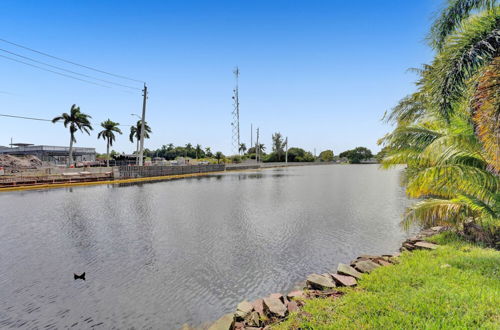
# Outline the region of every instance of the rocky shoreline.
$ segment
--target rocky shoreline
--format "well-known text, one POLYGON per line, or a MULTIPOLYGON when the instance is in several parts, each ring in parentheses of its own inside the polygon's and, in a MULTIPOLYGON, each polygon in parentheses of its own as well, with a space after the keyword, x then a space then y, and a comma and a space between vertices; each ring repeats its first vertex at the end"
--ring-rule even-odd
POLYGON ((431 250, 436 249, 438 245, 425 241, 424 239, 444 231, 449 228, 439 226, 423 230, 417 235, 404 241, 398 253, 378 256, 368 255, 362 255, 348 264, 338 264, 335 273, 313 274, 309 275, 305 281, 302 289, 293 291, 287 294, 275 293, 263 298, 251 302, 244 300, 236 306, 236 311, 223 316, 211 324, 194 328, 185 324, 181 329, 188 330, 194 329, 213 330, 264 330, 284 320, 290 313, 298 311, 310 298, 340 298, 344 293, 335 289, 339 287, 355 287, 363 274, 368 274, 376 268, 388 266, 398 263, 399 252, 421 249, 431 250))

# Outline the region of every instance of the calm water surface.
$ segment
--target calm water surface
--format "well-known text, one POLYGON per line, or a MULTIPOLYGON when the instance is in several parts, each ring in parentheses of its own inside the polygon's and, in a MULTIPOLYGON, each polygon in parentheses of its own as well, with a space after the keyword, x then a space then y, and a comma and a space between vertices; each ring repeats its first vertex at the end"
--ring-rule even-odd
POLYGON ((334 166, 312 166, 233 173, 175 181, 123 186, 100 186, 0 194, 0 328, 73 328, 122 329, 135 328, 176 329, 186 322, 196 324, 215 319, 233 310, 239 301, 261 297, 273 292, 285 292, 312 272, 324 272, 332 269, 340 262, 347 262, 360 254, 377 254, 394 252, 407 234, 399 226, 402 212, 408 203, 399 184, 399 170, 381 171, 377 165, 334 166), (73 280, 73 272, 87 272, 87 282, 73 280))

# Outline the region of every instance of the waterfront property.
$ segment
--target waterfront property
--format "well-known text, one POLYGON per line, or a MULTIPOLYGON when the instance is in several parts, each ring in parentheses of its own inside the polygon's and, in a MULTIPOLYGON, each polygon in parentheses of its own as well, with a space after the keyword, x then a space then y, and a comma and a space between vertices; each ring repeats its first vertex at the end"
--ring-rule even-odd
MULTIPOLYGON (((58 146, 38 145, 23 143, 11 144, 11 148, 4 147, 0 147, 0 154, 3 154, 17 156, 23 156, 32 155, 37 157, 42 161, 57 164, 67 164, 69 152, 69 147, 58 146)), ((96 152, 95 148, 79 147, 73 147, 73 157, 76 162, 90 162, 96 160, 96 152)))

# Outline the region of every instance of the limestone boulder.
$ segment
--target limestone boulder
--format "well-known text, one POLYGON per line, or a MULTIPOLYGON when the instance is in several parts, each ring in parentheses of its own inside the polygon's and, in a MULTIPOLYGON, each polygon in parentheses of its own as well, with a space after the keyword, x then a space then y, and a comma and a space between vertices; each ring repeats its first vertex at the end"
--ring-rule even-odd
POLYGON ((340 286, 344 286, 349 287, 356 286, 357 284, 356 278, 352 276, 348 276, 339 274, 332 274, 332 276, 336 283, 340 285, 340 286))
POLYGON ((308 286, 314 289, 329 289, 334 288, 336 287, 335 283, 332 278, 332 277, 327 274, 326 275, 312 274, 307 277, 307 282, 308 286))
POLYGON ((264 309, 268 311, 272 315, 281 317, 285 317, 287 310, 287 309, 285 305, 280 299, 273 297, 267 297, 266 299, 265 297, 263 301, 264 305, 264 309))
POLYGON ((370 260, 361 260, 363 261, 356 262, 354 268, 360 272, 363 273, 369 273, 380 266, 380 265, 370 260))
POLYGON ((357 278, 355 279, 360 279, 362 274, 352 267, 348 265, 340 263, 338 266, 337 271, 338 274, 350 276, 357 278))
POLYGON ((227 314, 223 316, 213 323, 208 329, 209 330, 230 330, 233 328, 234 322, 234 316, 231 312, 231 314, 227 314))

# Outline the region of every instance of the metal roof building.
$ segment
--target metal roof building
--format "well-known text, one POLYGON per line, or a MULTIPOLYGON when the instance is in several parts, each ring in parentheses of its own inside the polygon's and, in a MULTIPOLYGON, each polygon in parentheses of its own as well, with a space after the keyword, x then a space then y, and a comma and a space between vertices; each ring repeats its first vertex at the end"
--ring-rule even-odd
MULTIPOLYGON (((23 143, 21 144, 12 144, 13 147, 9 148, 5 147, 0 147, 0 154, 7 154, 15 156, 20 156, 33 155, 37 157, 42 161, 60 164, 66 163, 69 156, 69 147, 37 145, 23 143)), ((73 147, 73 158, 75 162, 90 161, 96 161, 96 153, 95 148, 73 147)))

